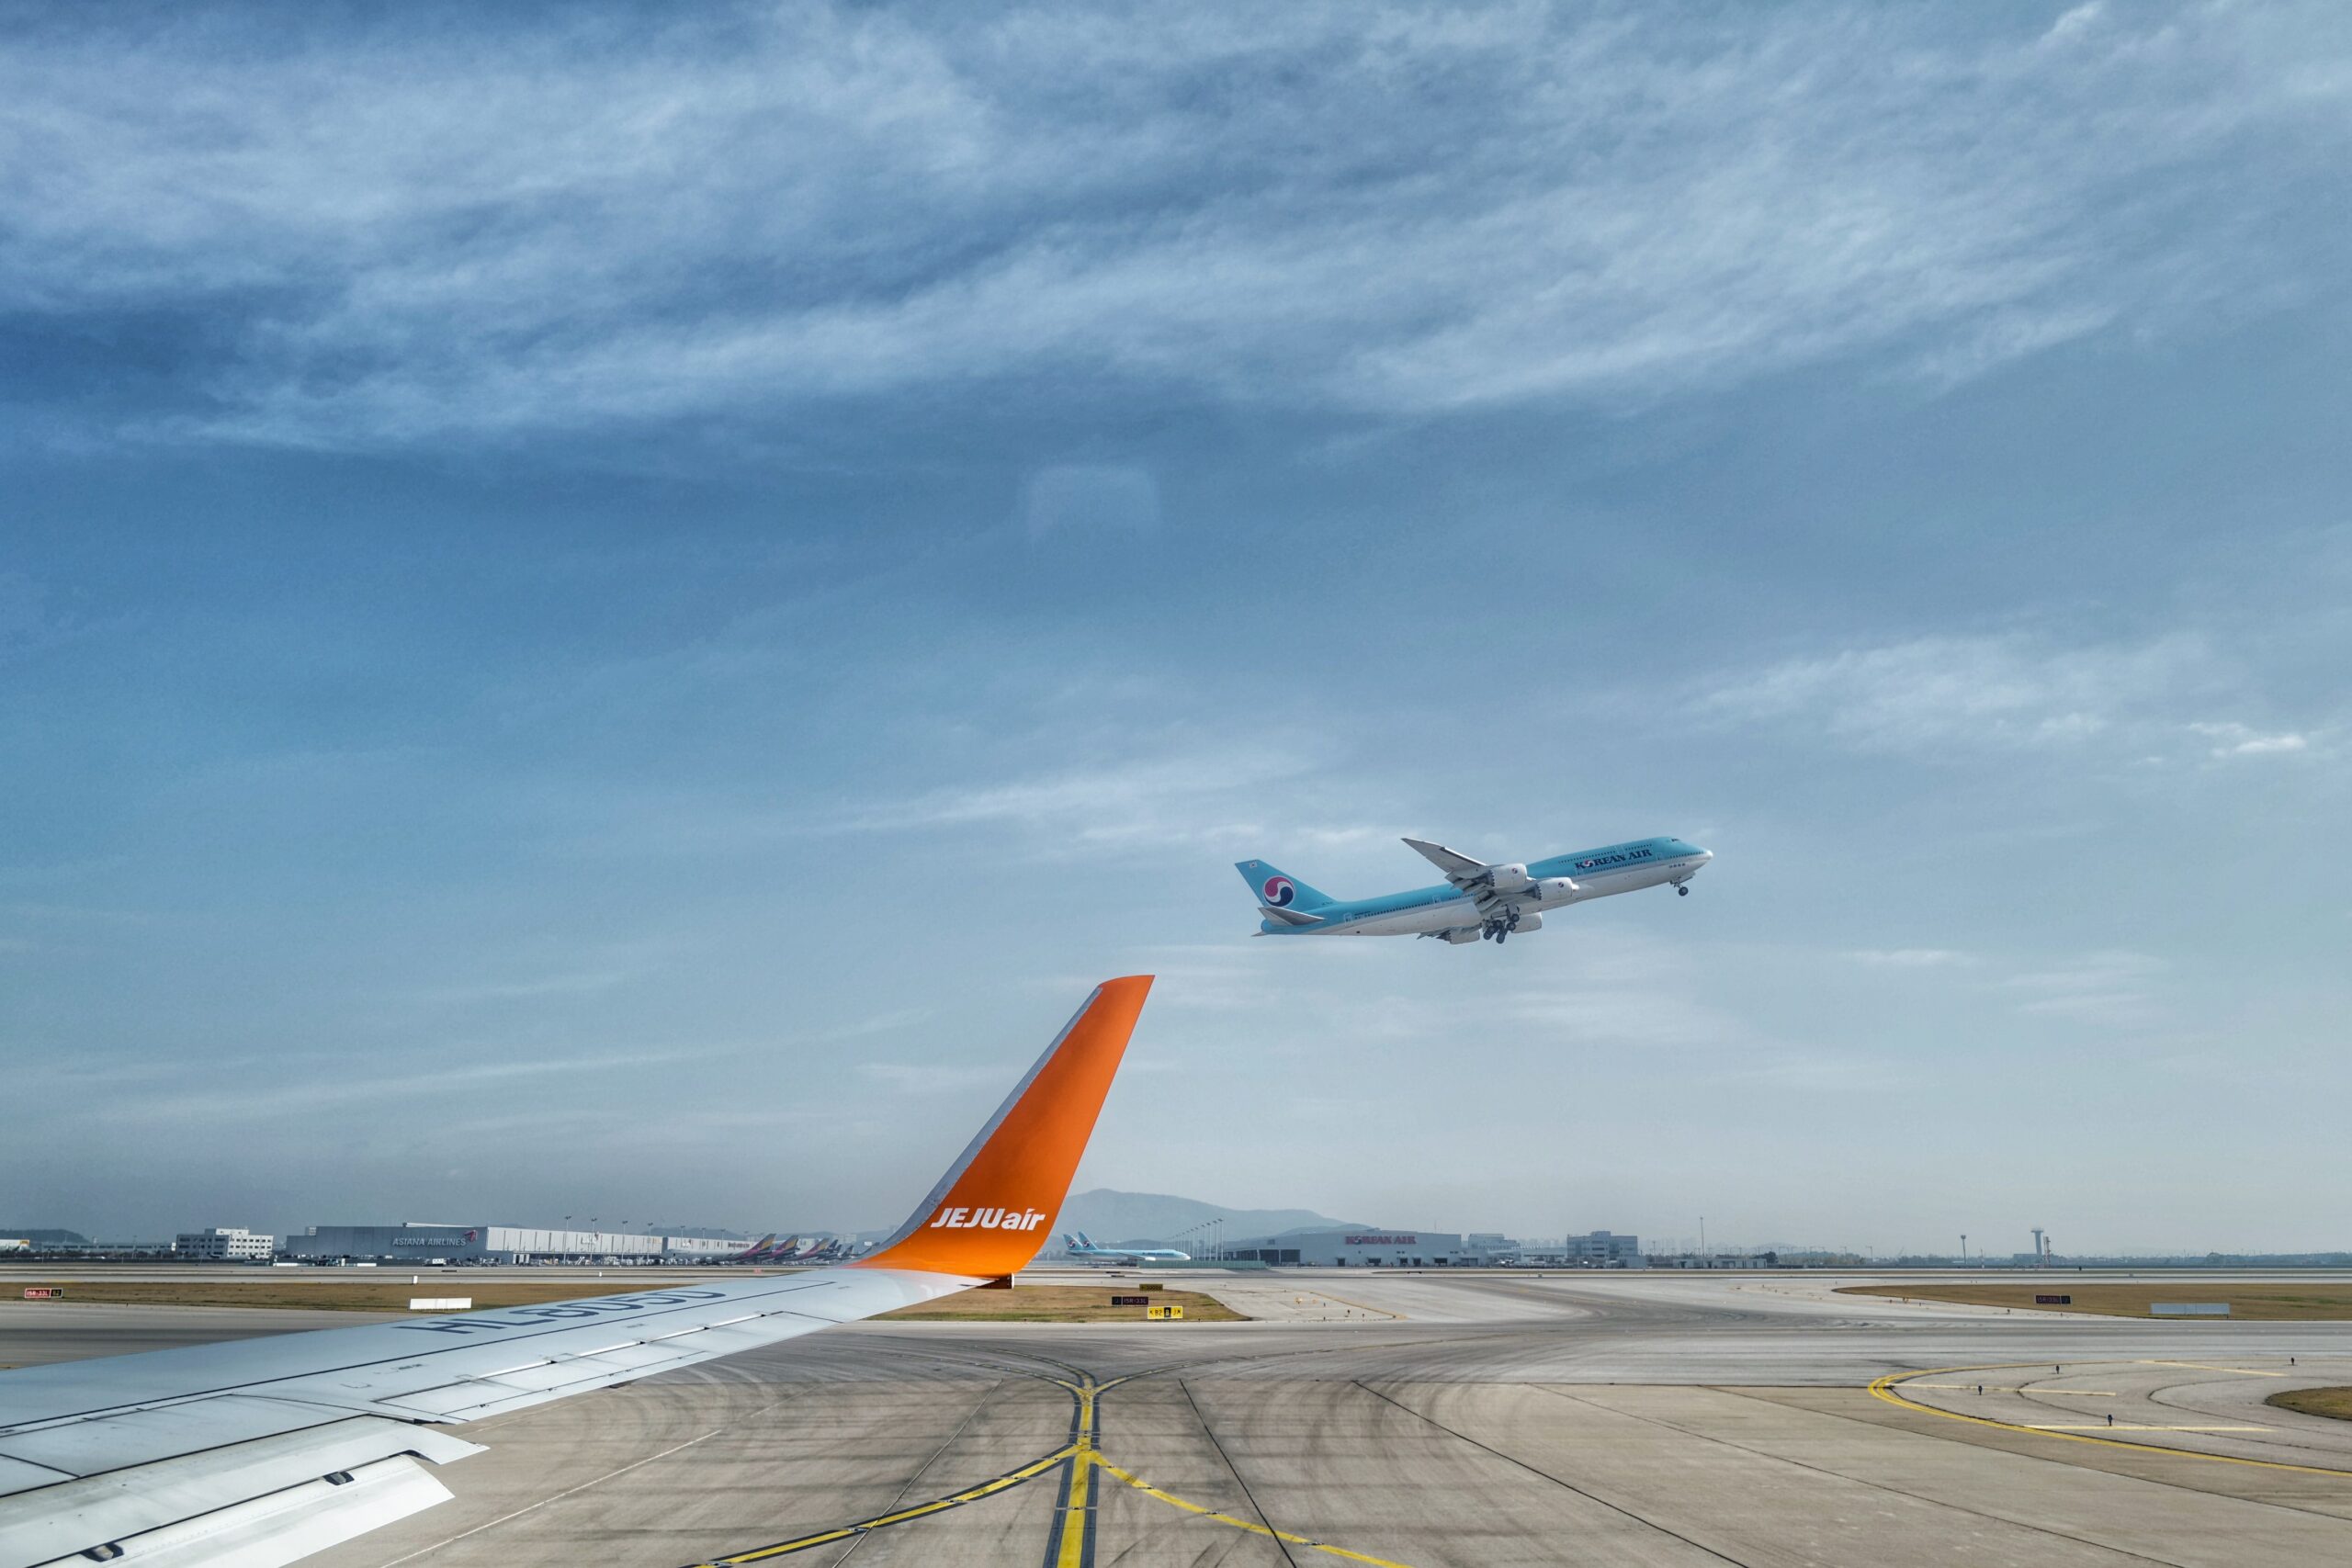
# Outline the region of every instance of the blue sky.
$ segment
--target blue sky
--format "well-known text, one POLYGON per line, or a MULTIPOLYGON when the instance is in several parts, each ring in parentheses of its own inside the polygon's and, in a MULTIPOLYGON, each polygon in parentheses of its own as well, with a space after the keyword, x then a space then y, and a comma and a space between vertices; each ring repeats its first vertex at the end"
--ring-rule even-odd
POLYGON ((14 9, 0 65, 0 1219, 119 1234, 409 1216, 870 1225, 894 1222, 1095 977, 1146 968, 1164 976, 1081 1180, 1433 1227, 1647 1234, 2007 1251, 2043 1224, 2065 1248, 2343 1247, 2346 1147, 2352 538, 2345 510, 2352 25, 2330 6, 1826 6, 769 8, 14 9), (1259 855, 1341 894, 1426 881, 1401 833, 1517 859, 1657 831, 1718 851, 1693 897, 1612 900, 1510 948, 1258 942, 1234 859, 1259 855))

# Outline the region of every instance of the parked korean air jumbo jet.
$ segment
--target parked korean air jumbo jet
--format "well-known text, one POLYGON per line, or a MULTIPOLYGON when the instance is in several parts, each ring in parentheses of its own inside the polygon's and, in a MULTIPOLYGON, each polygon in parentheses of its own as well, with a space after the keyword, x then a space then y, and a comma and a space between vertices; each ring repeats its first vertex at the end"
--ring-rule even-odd
POLYGON ((1067 1255, 1075 1260, 1120 1264, 1153 1262, 1191 1261, 1191 1254, 1172 1248, 1129 1248, 1105 1247, 1093 1243, 1082 1231, 1074 1235, 1065 1234, 1063 1237, 1067 1255))
MULTIPOLYGON (((566 1302, 439 1315, 0 1371, 0 1564, 153 1563, 175 1568, 275 1568, 451 1498, 433 1471, 485 1450, 446 1428, 782 1341, 1005 1279, 1033 1259, 1066 1195, 1151 983, 1146 976, 1101 984, 893 1236, 854 1262, 784 1274, 707 1280, 566 1302)), ((475 1433, 500 1441, 511 1427, 475 1433)))
POLYGON ((1502 942, 1511 934, 1542 929, 1544 912, 1600 897, 1669 884, 1685 896, 1690 879, 1713 858, 1712 852, 1670 836, 1582 851, 1526 863, 1485 863, 1436 843, 1408 838, 1402 840, 1438 867, 1447 883, 1363 900, 1339 900, 1258 859, 1238 863, 1237 867, 1259 900, 1261 935, 1419 935, 1460 944, 1481 939, 1502 942))

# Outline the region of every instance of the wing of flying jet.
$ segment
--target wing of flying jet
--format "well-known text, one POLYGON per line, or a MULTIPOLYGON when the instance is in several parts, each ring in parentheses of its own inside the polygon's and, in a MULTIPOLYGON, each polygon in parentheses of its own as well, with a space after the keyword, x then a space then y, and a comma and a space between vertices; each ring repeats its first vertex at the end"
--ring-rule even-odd
MULTIPOLYGON (((1476 931, 1499 942, 1522 926, 1541 928, 1541 915, 1524 913, 1530 900, 1539 902, 1554 889, 1560 897, 1574 897, 1578 887, 1568 877, 1532 880, 1524 864, 1483 863, 1434 842, 1406 838, 1403 841, 1440 869, 1449 883, 1469 898, 1479 915, 1476 931)), ((1468 941, 1466 926, 1456 931, 1425 933, 1443 936, 1449 941, 1468 941)))
POLYGON ((140 1568, 274 1568, 449 1498, 431 1469, 484 1450, 436 1428, 628 1382, 958 1292, 1012 1273, 1034 1258, 1087 1142, 1151 981, 1137 976, 1101 985, 904 1224, 886 1244, 851 1263, 796 1273, 300 1334, 0 1372, 0 1566, 53 1568, 120 1559, 140 1568))
POLYGON ((1488 886, 1492 868, 1487 864, 1436 843, 1409 838, 1402 840, 1436 866, 1450 884, 1465 892, 1475 892, 1488 886))

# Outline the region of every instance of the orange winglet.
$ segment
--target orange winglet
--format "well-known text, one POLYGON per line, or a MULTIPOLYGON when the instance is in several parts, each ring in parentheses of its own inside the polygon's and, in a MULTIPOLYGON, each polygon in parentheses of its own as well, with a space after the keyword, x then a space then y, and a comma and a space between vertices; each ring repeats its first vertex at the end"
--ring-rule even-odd
POLYGON ((916 1212, 888 1242, 853 1265, 987 1277, 1010 1275, 1035 1257, 1065 1197, 1153 980, 1150 976, 1107 980, 1097 988, 916 1212))

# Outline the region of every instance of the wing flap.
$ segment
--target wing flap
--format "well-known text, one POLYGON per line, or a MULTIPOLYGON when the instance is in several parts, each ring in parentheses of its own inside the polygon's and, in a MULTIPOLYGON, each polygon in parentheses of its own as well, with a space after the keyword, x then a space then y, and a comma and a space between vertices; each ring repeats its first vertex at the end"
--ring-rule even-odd
POLYGON ((0 1562, 44 1562, 211 1514, 406 1453, 444 1464, 484 1450, 479 1446, 434 1429, 373 1417, 348 1417, 322 1428, 263 1438, 53 1485, 14 1504, 0 1523, 0 1562))
POLYGON ((299 1402, 239 1394, 52 1424, 0 1436, 0 1454, 74 1476, 85 1476, 337 1422, 345 1413, 299 1402))
MULTIPOLYGON (((323 1478, 107 1543, 144 1568, 277 1568, 451 1498, 450 1491, 410 1458, 396 1457, 378 1461, 329 1480, 323 1478)), ((36 1564, 34 1568, 75 1568, 91 1559, 76 1551, 36 1564)))
POLYGON ((73 1473, 0 1455, 0 1498, 9 1494, 53 1484, 73 1479, 73 1473))

